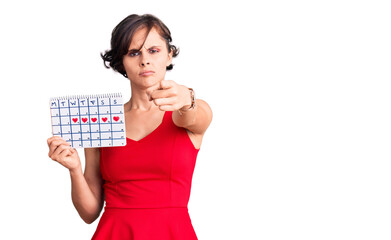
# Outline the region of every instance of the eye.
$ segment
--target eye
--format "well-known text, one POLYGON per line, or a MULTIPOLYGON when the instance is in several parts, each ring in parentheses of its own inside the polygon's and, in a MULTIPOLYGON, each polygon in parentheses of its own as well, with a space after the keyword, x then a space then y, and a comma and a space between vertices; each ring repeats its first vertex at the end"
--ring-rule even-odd
POLYGON ((134 57, 140 55, 140 51, 131 51, 127 54, 131 57, 134 57))
POLYGON ((149 53, 154 54, 154 53, 158 53, 160 51, 157 49, 149 49, 149 53))

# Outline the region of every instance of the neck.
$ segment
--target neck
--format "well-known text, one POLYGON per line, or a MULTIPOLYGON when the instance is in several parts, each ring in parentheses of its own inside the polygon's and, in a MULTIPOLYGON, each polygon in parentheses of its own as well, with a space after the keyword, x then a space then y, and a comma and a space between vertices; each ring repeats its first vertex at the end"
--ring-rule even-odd
POLYGON ((132 83, 131 84, 131 97, 129 101, 124 105, 125 111, 125 112, 133 110, 136 110, 146 112, 157 109, 158 107, 153 103, 154 102, 149 100, 149 96, 147 95, 147 91, 149 91, 154 90, 158 88, 160 83, 157 84, 148 88, 141 89, 137 86, 132 83))

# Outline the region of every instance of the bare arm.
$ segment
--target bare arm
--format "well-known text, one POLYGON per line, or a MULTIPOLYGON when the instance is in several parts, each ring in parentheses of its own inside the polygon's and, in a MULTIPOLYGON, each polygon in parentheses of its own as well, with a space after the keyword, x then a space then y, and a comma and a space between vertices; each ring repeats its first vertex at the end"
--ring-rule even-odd
POLYGON ((66 141, 59 137, 53 137, 48 139, 49 153, 50 158, 58 162, 69 170, 71 179, 71 185, 72 189, 71 192, 73 204, 81 217, 85 222, 90 224, 98 218, 103 206, 104 199, 102 187, 103 181, 100 174, 99 161, 100 154, 99 149, 86 149, 85 152, 86 162, 84 175, 83 175, 79 157, 77 151, 71 147, 69 145, 66 141))
POLYGON ((100 173, 99 163, 99 159, 100 155, 99 149, 94 148, 92 149, 85 149, 85 162, 86 160, 84 176, 82 173, 81 169, 74 171, 70 171, 71 180, 72 184, 72 200, 74 205, 80 216, 85 222, 89 224, 93 222, 98 218, 103 207, 104 200, 103 189, 103 180, 100 173))
MULTIPOLYGON (((194 134, 203 135, 207 129, 211 122, 212 118, 212 111, 209 105, 204 101, 200 99, 196 99, 196 108, 186 111, 173 111, 173 121, 177 126, 185 128, 194 134)), ((187 109, 189 106, 182 107, 187 109)))

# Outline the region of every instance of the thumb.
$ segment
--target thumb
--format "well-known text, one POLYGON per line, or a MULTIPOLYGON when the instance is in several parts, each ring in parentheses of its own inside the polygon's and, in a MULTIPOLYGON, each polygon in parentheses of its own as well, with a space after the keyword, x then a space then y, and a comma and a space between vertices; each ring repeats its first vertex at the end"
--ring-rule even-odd
POLYGON ((70 148, 70 150, 71 154, 72 154, 76 152, 77 152, 75 148, 71 147, 73 148, 70 148))

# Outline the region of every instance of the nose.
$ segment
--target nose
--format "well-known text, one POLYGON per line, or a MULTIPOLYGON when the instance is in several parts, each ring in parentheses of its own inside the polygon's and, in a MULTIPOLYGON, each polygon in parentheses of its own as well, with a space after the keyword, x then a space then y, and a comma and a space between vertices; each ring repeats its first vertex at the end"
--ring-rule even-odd
POLYGON ((140 64, 143 68, 144 67, 148 65, 150 65, 150 61, 148 57, 149 56, 145 56, 148 54, 143 54, 145 53, 141 54, 140 64))
POLYGON ((145 67, 145 66, 150 64, 149 61, 142 61, 141 64, 141 66, 145 67))

